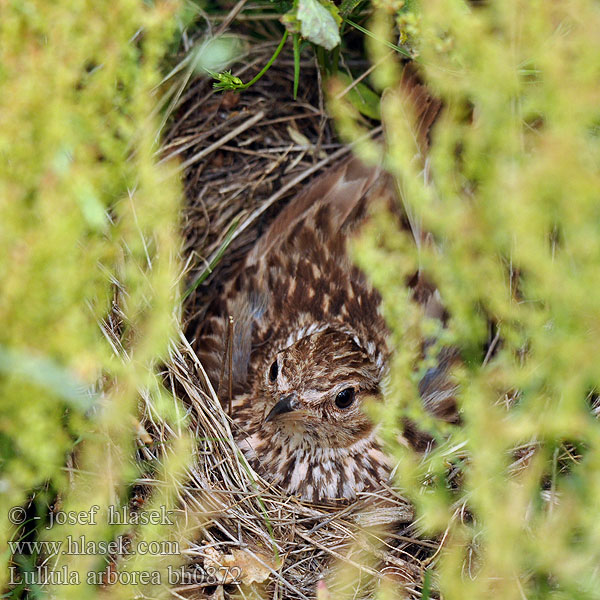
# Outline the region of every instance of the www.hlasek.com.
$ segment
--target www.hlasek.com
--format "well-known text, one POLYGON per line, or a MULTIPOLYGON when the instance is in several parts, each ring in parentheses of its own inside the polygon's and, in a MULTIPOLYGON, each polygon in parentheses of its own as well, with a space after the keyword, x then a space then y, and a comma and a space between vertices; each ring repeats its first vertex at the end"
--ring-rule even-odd
MULTIPOLYGON (((241 582, 242 568, 235 566, 222 567, 218 565, 205 567, 199 565, 177 566, 169 565, 163 570, 134 571, 106 569, 99 571, 90 571, 84 574, 60 562, 76 555, 118 556, 141 555, 170 556, 181 555, 179 543, 173 540, 136 540, 126 536, 118 536, 111 541, 91 539, 83 535, 68 535, 61 540, 9 541, 9 548, 13 556, 21 555, 42 557, 43 561, 32 570, 24 570, 13 564, 9 566, 9 585, 78 585, 84 581, 91 585, 111 585, 115 583, 137 585, 176 585, 195 584, 210 585, 241 582), (58 559, 59 555, 67 558, 58 559)), ((173 512, 162 507, 156 510, 130 512, 127 507, 109 506, 104 513, 97 504, 86 511, 54 511, 49 518, 50 524, 44 528, 50 530, 53 525, 90 526, 96 525, 103 514, 108 525, 134 525, 151 524, 174 525, 173 512)), ((24 507, 11 507, 7 516, 14 526, 25 525, 28 516, 24 507)), ((20 532, 20 527, 15 531, 20 532)))
POLYGON ((136 554, 145 555, 180 555, 179 542, 171 540, 140 540, 133 543, 127 537, 119 536, 112 541, 86 539, 83 535, 76 537, 69 535, 63 540, 27 541, 8 541, 10 550, 13 555, 35 555, 49 557, 59 555, 132 555, 136 554))

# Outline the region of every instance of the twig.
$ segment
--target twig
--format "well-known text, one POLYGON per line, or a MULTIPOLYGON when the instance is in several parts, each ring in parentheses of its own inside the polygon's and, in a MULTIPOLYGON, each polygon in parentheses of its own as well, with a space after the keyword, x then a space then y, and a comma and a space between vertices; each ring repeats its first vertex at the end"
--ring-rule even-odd
POLYGON ((216 31, 214 37, 220 36, 229 26, 234 19, 236 19, 246 4, 247 0, 240 0, 231 10, 224 19, 220 26, 216 31))
POLYGON ((295 533, 309 543, 314 546, 340 560, 358 569, 362 572, 365 572, 381 580, 382 574, 370 568, 360 564, 344 556, 332 549, 320 543, 316 540, 304 534, 300 531, 296 529, 295 533))
POLYGON ((175 172, 181 172, 210 154, 231 140, 260 121, 265 115, 264 111, 259 111, 259 112, 236 128, 209 146, 191 157, 186 161, 180 164, 175 172))
POLYGON ((489 361, 497 345, 500 338, 500 329, 498 326, 495 336, 489 346, 486 355, 482 364, 482 367, 485 367, 489 361))
POLYGON ((342 98, 363 80, 369 76, 372 72, 391 56, 394 55, 392 51, 368 68, 367 70, 354 80, 343 90, 335 96, 335 100, 338 100, 342 98))
POLYGON ((232 398, 233 392, 232 388, 233 358, 233 338, 234 318, 230 314, 228 321, 228 336, 229 340, 228 347, 229 362, 229 366, 228 407, 228 413, 230 418, 232 418, 232 398))

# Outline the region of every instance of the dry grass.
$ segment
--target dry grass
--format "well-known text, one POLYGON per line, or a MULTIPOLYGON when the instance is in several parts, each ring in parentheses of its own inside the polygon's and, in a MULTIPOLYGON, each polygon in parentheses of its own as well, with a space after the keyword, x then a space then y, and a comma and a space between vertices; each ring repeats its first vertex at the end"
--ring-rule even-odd
MULTIPOLYGON (((343 506, 312 505, 284 495, 252 472, 234 443, 229 420, 214 393, 206 393, 207 382, 201 366, 188 343, 182 337, 182 343, 172 353, 168 374, 189 408, 193 431, 199 443, 198 461, 187 485, 181 492, 181 503, 190 514, 190 521, 201 514, 201 524, 193 537, 186 553, 191 571, 196 563, 206 565, 213 555, 207 552, 207 547, 216 550, 221 558, 235 550, 244 550, 260 564, 269 581, 258 588, 265 592, 264 597, 315 598, 316 583, 326 576, 331 565, 338 561, 346 562, 362 573, 362 585, 369 587, 384 577, 401 582, 412 595, 417 597, 422 571, 422 562, 428 559, 437 547, 434 543, 418 539, 412 524, 414 514, 411 505, 397 490, 391 488, 384 494, 364 494, 357 502, 343 506)), ((203 597, 203 588, 215 589, 205 584, 182 586, 176 592, 187 597, 203 597)), ((227 591, 234 592, 237 586, 228 586, 227 591)), ((252 595, 246 588, 243 594, 252 595)), ((241 580, 247 582, 242 572, 241 580)))
MULTIPOLYGON (((206 271, 231 229, 235 227, 233 241, 215 271, 186 305, 197 309, 215 289, 213 282, 220 282, 230 266, 242 257, 274 215, 312 178, 349 153, 350 149, 337 140, 324 109, 319 74, 313 60, 306 55, 301 64, 301 84, 297 101, 292 98, 292 54, 284 52, 264 78, 241 94, 215 92, 209 79, 197 79, 182 97, 164 144, 164 157, 179 157, 184 174, 186 204, 183 215, 184 249, 188 264, 188 280, 191 284, 206 271)), ((243 66, 232 71, 247 81, 268 61, 277 42, 254 45, 243 66)))

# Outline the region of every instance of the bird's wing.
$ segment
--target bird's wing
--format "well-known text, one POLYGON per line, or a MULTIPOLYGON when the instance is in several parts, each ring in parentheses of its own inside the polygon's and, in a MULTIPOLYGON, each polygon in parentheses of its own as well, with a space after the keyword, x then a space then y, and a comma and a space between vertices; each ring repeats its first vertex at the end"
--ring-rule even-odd
POLYGON ((344 323, 351 314, 361 337, 366 337, 377 321, 378 329, 386 327, 377 311, 379 296, 370 289, 363 277, 359 283, 355 270, 349 263, 346 251, 346 235, 361 218, 381 173, 380 167, 368 167, 354 157, 336 169, 317 178, 280 213, 251 250, 237 276, 226 287, 222 296, 209 307, 196 346, 197 353, 213 385, 228 394, 230 370, 233 394, 243 391, 251 371, 253 357, 266 345, 275 352, 296 341, 293 334, 302 336, 329 322, 344 323), (233 325, 229 325, 229 316, 233 318, 233 325))
POLYGON ((299 224, 311 225, 319 229, 319 223, 315 222, 319 207, 330 206, 331 213, 328 217, 329 225, 336 230, 340 230, 348 221, 352 214, 359 210, 370 190, 381 175, 381 169, 377 166, 367 166, 357 158, 352 158, 332 171, 328 171, 313 181, 284 208, 253 248, 245 262, 249 266, 258 263, 273 251, 278 249, 281 244, 299 224))

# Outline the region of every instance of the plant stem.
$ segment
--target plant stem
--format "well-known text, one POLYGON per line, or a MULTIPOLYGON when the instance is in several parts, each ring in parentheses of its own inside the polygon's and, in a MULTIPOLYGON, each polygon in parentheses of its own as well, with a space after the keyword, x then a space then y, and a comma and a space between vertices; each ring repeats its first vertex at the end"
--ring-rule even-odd
POLYGON ((326 72, 326 65, 324 49, 322 46, 321 46, 316 45, 316 50, 317 60, 321 70, 321 72, 326 72))
POLYGON ((297 94, 299 82, 300 64, 300 34, 294 34, 293 39, 294 68, 294 74, 293 97, 295 101, 297 98, 297 94))
POLYGON ((233 223, 227 232, 223 242, 219 248, 216 256, 199 276, 189 287, 183 295, 182 301, 185 301, 193 291, 207 279, 221 259, 232 240, 240 220, 238 218, 233 223))
POLYGON ((245 89, 249 87, 259 80, 268 70, 272 65, 281 51, 287 39, 288 35, 288 31, 286 30, 277 48, 272 56, 268 62, 258 74, 251 80, 238 89, 245 89))
POLYGON ((340 49, 341 45, 338 45, 333 51, 332 55, 332 59, 331 70, 332 75, 336 75, 338 71, 339 63, 340 49))
POLYGON ((358 24, 349 19, 345 18, 344 21, 359 31, 377 41, 395 50, 401 54, 409 58, 413 58, 411 54, 407 51, 397 45, 392 43, 387 40, 380 38, 370 31, 358 24))

